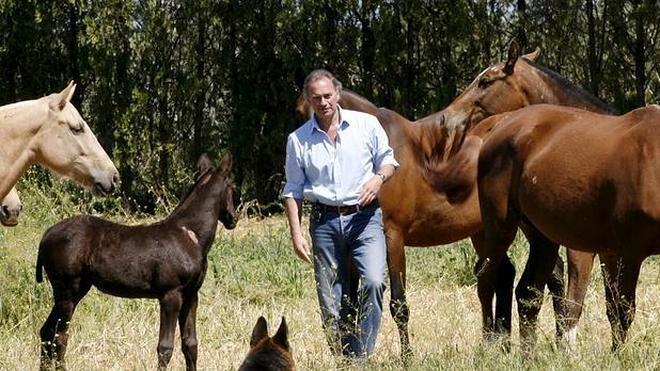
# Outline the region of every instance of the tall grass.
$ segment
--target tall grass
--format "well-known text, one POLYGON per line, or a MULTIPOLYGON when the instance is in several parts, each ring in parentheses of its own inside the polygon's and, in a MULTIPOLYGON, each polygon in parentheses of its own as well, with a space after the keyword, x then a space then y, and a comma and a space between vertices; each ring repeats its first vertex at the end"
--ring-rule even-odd
MULTIPOLYGON (((408 248, 408 297, 411 310, 410 328, 414 353, 410 368, 416 370, 456 369, 460 370, 559 369, 660 369, 660 326, 658 321, 660 268, 657 259, 650 259, 644 264, 638 291, 638 311, 627 345, 617 354, 610 353, 610 331, 606 316, 599 270, 595 269, 579 331, 577 352, 570 354, 556 348, 554 342, 554 321, 548 298, 541 314, 537 352, 530 358, 522 357, 516 344, 511 353, 502 353, 497 346, 481 344, 481 319, 472 269, 475 257, 469 242, 462 241, 452 245, 432 248, 408 248)), ((322 335, 311 267, 296 258, 292 251, 284 217, 274 217, 263 220, 242 220, 234 231, 220 230, 209 256, 209 270, 201 292, 198 314, 199 368, 209 370, 229 370, 237 368, 247 351, 251 329, 259 315, 265 315, 274 331, 282 315, 287 317, 295 360, 301 370, 324 370, 337 368, 322 335)), ((153 217, 130 215, 122 209, 121 202, 92 198, 88 195, 72 193, 70 187, 56 181, 52 187, 40 188, 32 185, 21 187, 25 207, 19 227, 0 229, 0 350, 0 370, 33 369, 38 368, 39 330, 51 307, 50 283, 35 284, 34 273, 37 245, 44 231, 62 218, 76 213, 102 213, 109 219, 130 224, 153 221, 153 217)), ((158 306, 155 300, 128 300, 107 296, 93 289, 81 303, 72 320, 67 361, 70 370, 118 370, 155 369, 158 326, 158 306)), ((386 309, 375 355, 367 364, 346 367, 350 369, 389 370, 400 369, 398 333, 386 309)), ((523 267, 527 249, 524 239, 518 238, 511 252, 519 272, 523 267)), ((171 369, 183 369, 185 362, 177 347, 171 365, 171 369)), ((513 343, 518 344, 517 330, 513 332, 513 343)), ((163 214, 174 205, 162 205, 163 214)))

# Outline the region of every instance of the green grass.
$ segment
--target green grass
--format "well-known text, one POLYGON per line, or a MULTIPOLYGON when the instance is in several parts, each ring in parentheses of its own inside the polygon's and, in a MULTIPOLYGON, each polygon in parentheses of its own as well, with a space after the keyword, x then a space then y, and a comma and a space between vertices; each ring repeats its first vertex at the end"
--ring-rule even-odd
MULTIPOLYGON (((469 241, 462 241, 452 245, 429 248, 408 248, 408 295, 411 311, 410 329, 414 351, 410 370, 454 369, 458 370, 595 369, 660 369, 660 323, 658 319, 660 276, 658 259, 650 259, 644 264, 638 291, 638 311, 627 345, 617 354, 609 353, 610 331, 605 315, 600 273, 595 269, 578 335, 578 350, 571 354, 555 348, 554 341, 554 323, 548 297, 541 313, 538 348, 534 355, 527 359, 519 352, 516 313, 514 317, 513 351, 505 354, 495 346, 481 344, 481 320, 472 268, 475 258, 469 241)), ((290 330, 290 341, 300 370, 324 370, 337 368, 335 361, 330 355, 321 331, 312 268, 296 258, 290 245, 286 223, 282 216, 263 220, 242 220, 234 231, 218 230, 218 236, 209 256, 209 270, 201 292, 198 316, 199 368, 206 370, 229 370, 237 368, 247 351, 251 330, 258 316, 265 315, 273 332, 282 316, 286 316, 290 330)), ((73 214, 95 212, 100 204, 104 210, 114 210, 105 217, 130 224, 155 220, 125 213, 118 202, 92 198, 88 195, 71 195, 68 186, 58 183, 47 189, 32 187, 22 193, 25 208, 19 227, 0 229, 0 347, 0 370, 33 369, 38 368, 39 330, 51 307, 50 283, 35 284, 34 273, 37 246, 43 232, 60 219, 73 214)), ((129 300, 110 297, 93 289, 81 303, 72 320, 67 361, 70 370, 118 370, 155 369, 158 326, 158 306, 155 300, 129 300)), ((400 370, 398 333, 386 308, 375 356, 370 362, 348 369, 400 370)), ((525 240, 519 237, 511 251, 519 274, 522 269, 527 249, 525 240)), ((176 350, 169 368, 183 369, 185 363, 180 353, 177 333, 176 350)), ((386 291, 386 307, 390 297, 386 291)))

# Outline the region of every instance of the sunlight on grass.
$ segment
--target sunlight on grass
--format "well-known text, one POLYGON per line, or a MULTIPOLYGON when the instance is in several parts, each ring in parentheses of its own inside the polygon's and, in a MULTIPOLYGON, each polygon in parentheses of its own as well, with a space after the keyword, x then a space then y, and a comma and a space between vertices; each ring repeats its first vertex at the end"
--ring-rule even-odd
MULTIPOLYGON (((548 296, 540 316, 539 341, 536 354, 526 359, 518 352, 517 316, 514 312, 513 352, 503 354, 496 345, 481 344, 481 320, 472 268, 476 259, 468 240, 453 245, 430 248, 408 248, 408 298, 411 310, 410 329, 414 355, 409 369, 418 370, 456 369, 463 370, 558 369, 659 369, 660 327, 658 320, 660 276, 658 258, 651 258, 644 264, 638 289, 638 310, 627 345, 617 354, 610 354, 610 329, 606 317, 599 269, 595 269, 579 329, 577 352, 570 354, 556 349, 553 316, 548 296)), ((209 370, 230 370, 238 367, 247 351, 251 330, 258 316, 265 315, 273 332, 282 316, 286 316, 290 331, 290 340, 299 370, 324 370, 336 368, 321 332, 312 268, 296 258, 290 245, 286 223, 282 216, 262 220, 242 220, 234 231, 219 228, 216 241, 209 255, 208 275, 200 294, 198 316, 199 368, 209 370)), ((31 191, 24 194, 25 212, 18 227, 0 229, 0 348, 6 352, 0 359, 0 369, 34 369, 38 367, 39 330, 51 307, 50 283, 35 284, 34 267, 38 242, 47 227, 66 216, 91 210, 76 205, 75 200, 31 191)), ((158 326, 158 306, 156 300, 127 300, 107 296, 94 289, 81 303, 71 322, 67 364, 70 370, 116 370, 155 369, 158 326)), ((353 369, 384 370, 400 370, 398 332, 386 308, 375 354, 370 361, 353 369)), ((527 243, 519 236, 511 252, 520 275, 526 257, 527 243)), ((185 364, 179 349, 180 341, 177 334, 175 353, 170 365, 171 369, 183 369, 185 364)), ((118 212, 110 214, 111 219, 132 224, 147 220, 118 212)), ((385 309, 389 301, 389 291, 386 291, 385 309)))

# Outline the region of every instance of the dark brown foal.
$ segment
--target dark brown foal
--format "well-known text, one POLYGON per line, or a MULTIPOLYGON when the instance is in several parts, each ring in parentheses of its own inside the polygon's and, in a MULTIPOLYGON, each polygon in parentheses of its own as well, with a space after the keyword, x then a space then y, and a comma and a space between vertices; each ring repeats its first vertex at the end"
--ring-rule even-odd
POLYGON ((77 216, 64 220, 50 228, 44 235, 40 244, 36 268, 37 283, 43 280, 42 267, 52 284, 54 302, 52 310, 40 331, 41 341, 41 369, 51 368, 54 359, 58 368, 64 368, 64 358, 68 339, 67 328, 77 305, 93 285, 103 292, 111 295, 129 298, 154 298, 160 301, 160 322, 159 341, 157 349, 159 369, 165 369, 172 356, 175 328, 178 319, 187 371, 196 369, 197 354, 196 317, 199 289, 203 282, 207 267, 207 256, 215 237, 218 220, 228 229, 235 228, 237 217, 233 185, 227 178, 231 165, 231 155, 225 155, 217 169, 213 169, 205 158, 200 159, 200 176, 190 192, 166 219, 150 225, 126 226, 90 216, 77 216))

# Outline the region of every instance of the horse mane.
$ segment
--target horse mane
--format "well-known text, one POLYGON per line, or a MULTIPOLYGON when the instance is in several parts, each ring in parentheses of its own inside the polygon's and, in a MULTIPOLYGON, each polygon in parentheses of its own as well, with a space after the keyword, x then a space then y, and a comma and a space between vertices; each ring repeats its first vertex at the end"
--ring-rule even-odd
POLYGON ((188 203, 188 200, 196 189, 201 183, 205 183, 211 175, 215 170, 216 168, 212 166, 207 169, 202 174, 198 176, 195 182, 187 191, 170 215, 166 220, 176 214, 182 207, 188 203))
POLYGON ((589 104, 608 114, 615 114, 614 110, 608 105, 593 95, 556 72, 544 66, 539 65, 525 58, 519 58, 522 60, 533 68, 534 68, 542 72, 541 77, 550 80, 555 84, 558 85, 562 91, 579 101, 587 102, 589 104))

